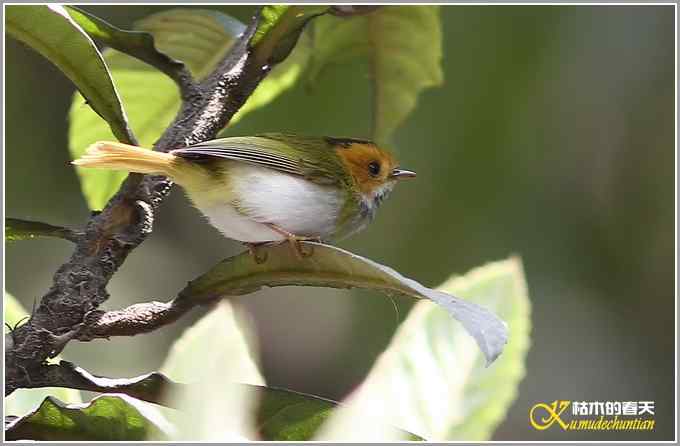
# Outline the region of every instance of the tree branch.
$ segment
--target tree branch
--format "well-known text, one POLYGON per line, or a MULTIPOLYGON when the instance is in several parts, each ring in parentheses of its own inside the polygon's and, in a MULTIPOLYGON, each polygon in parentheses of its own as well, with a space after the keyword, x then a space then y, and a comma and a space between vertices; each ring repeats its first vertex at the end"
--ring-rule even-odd
MULTIPOLYGON (((6 395, 21 387, 28 387, 31 382, 41 378, 45 360, 58 354, 68 340, 84 327, 85 316, 110 297, 105 288, 112 276, 133 249, 143 242, 152 229, 154 212, 170 191, 172 184, 166 177, 131 174, 102 211, 90 219, 76 244, 76 248, 70 259, 56 271, 51 288, 43 297, 27 323, 12 332, 12 341, 5 351, 6 380, 5 391, 6 395)), ((240 108, 272 67, 255 63, 255 58, 248 46, 260 16, 258 11, 254 19, 226 57, 209 77, 199 85, 189 83, 183 95, 183 103, 176 118, 154 146, 154 150, 163 151, 212 139, 240 108)))
POLYGON ((78 333, 76 338, 81 341, 90 341, 95 339, 108 338, 118 336, 132 336, 153 331, 163 326, 173 323, 190 310, 202 303, 195 300, 177 298, 167 302, 159 302, 155 301, 135 304, 121 310, 106 311, 96 310, 91 312, 86 315, 84 326, 78 333))

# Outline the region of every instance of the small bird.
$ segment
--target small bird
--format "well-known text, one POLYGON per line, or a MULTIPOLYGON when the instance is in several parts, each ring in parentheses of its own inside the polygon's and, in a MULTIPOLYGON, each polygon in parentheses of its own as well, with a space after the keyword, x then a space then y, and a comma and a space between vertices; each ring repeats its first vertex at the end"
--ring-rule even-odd
POLYGON ((79 166, 164 175, 184 188, 191 201, 224 236, 245 243, 259 264, 262 260, 257 256, 256 247, 267 243, 288 241, 300 258, 311 254, 303 250, 300 240, 322 241, 344 238, 364 228, 373 218, 379 206, 392 190, 398 180, 415 177, 415 172, 399 168, 393 156, 370 141, 352 138, 310 137, 279 133, 268 133, 255 136, 221 138, 173 150, 167 153, 153 151, 117 142, 98 142, 88 147, 84 155, 71 163, 79 166))

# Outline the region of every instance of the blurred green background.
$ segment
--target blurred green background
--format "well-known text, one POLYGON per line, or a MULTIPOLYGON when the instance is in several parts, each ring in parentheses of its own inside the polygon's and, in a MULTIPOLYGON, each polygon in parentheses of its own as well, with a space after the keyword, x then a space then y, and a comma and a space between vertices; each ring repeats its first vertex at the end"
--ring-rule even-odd
MULTIPOLYGON (((424 92, 414 113, 393 137, 393 147, 404 166, 419 172, 418 180, 400 185, 368 229, 339 245, 392 267, 430 287, 485 262, 517 254, 523 258, 533 305, 533 341, 518 398, 493 440, 671 439, 673 435, 674 355, 674 7, 670 6, 451 6, 442 8, 445 85, 424 92), (655 400, 657 427, 652 433, 620 432, 566 433, 556 428, 538 432, 529 427, 527 413, 532 404, 557 399, 599 401, 655 400)), ((399 315, 390 301, 374 293, 315 289, 281 288, 239 298, 257 326, 262 366, 268 383, 338 399, 358 384, 412 303, 398 298, 399 315)), ((74 87, 46 60, 9 38, 6 47, 6 215, 78 227, 89 215, 67 153, 67 113, 74 87)), ((238 244, 220 237, 176 189, 160 210, 153 235, 130 257, 108 287, 112 297, 104 306, 111 309, 142 301, 170 299, 190 280, 221 259, 243 249, 238 244)), ((252 113, 230 130, 233 135, 282 130, 310 134, 368 136, 371 118, 368 70, 364 64, 347 63, 327 72, 313 89, 301 84, 280 96, 272 105, 252 113)), ((203 312, 196 311, 178 323, 154 333, 133 338, 69 344, 62 356, 99 375, 127 377, 158 368, 172 340, 203 312)), ((71 253, 71 245, 60 240, 38 240, 7 245, 6 288, 29 308, 50 287, 52 274, 71 253)), ((166 7, 127 6, 85 6, 120 27, 166 7)), ((255 7, 221 7, 245 22, 255 7)))

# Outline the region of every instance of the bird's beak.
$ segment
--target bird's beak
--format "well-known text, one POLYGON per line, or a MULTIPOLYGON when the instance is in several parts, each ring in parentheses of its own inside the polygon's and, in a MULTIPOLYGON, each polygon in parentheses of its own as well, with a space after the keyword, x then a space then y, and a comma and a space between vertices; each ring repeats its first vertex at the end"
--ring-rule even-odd
POLYGON ((395 168, 392 172, 390 176, 391 178, 396 179, 403 179, 414 178, 416 177, 416 173, 412 171, 403 169, 395 168))

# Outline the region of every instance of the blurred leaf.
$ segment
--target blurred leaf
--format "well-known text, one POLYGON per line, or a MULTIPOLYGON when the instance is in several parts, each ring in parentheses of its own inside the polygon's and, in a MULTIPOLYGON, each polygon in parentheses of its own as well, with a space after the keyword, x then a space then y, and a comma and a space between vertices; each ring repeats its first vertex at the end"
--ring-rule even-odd
MULTIPOLYGON (((334 401, 289 390, 249 384, 237 384, 227 381, 219 383, 220 391, 242 393, 251 401, 259 400, 256 416, 258 439, 269 440, 303 441, 312 439, 317 430, 338 404, 334 401)), ((181 384, 171 381, 163 374, 155 372, 131 379, 114 379, 95 376, 82 369, 62 360, 60 366, 67 367, 85 382, 88 390, 107 393, 122 393, 149 402, 166 405, 176 403, 178 392, 192 392, 196 395, 201 395, 200 389, 194 384, 181 384)), ((178 415, 177 411, 166 411, 169 418, 187 418, 186 407, 180 407, 183 413, 178 415)), ((210 401, 214 391, 202 396, 203 401, 210 401)), ((415 435, 404 433, 404 437, 415 440, 422 440, 415 435)), ((196 371, 188 370, 190 379, 196 380, 196 371)), ((198 334, 199 339, 206 334, 198 334)), ((249 358, 242 362, 250 363, 249 358)))
MULTIPOLYGON (((244 105, 231 120, 229 124, 234 124, 248 113, 269 103, 285 90, 293 86, 305 68, 310 57, 311 43, 311 37, 309 33, 302 33, 305 25, 311 19, 320 15, 327 10, 328 6, 305 6, 267 5, 262 7, 260 22, 250 42, 251 46, 262 53, 263 58, 271 57, 267 64, 275 64, 274 68, 260 84, 244 105), (261 44, 267 47, 264 49, 260 48, 261 44), (277 53, 272 57, 272 51, 277 53)), ((228 129, 225 129, 220 136, 228 136, 228 129)))
POLYGON ((91 37, 112 48, 132 56, 157 68, 175 80, 179 71, 183 68, 184 64, 169 57, 157 49, 154 43, 153 35, 147 32, 122 30, 94 15, 73 6, 65 6, 66 10, 74 21, 91 37))
POLYGON ((125 395, 106 394, 94 398, 90 402, 82 404, 65 404, 53 397, 47 397, 36 411, 21 418, 16 419, 6 426, 5 433, 7 440, 68 441, 138 441, 148 439, 163 439, 172 432, 172 428, 154 408, 147 404, 125 395))
POLYGON ((250 42, 250 46, 254 49, 256 58, 262 66, 276 64, 284 60, 294 48, 306 24, 312 19, 324 14, 329 10, 329 6, 317 5, 310 6, 268 5, 262 8, 256 30, 250 42))
POLYGON ((513 258, 505 261, 496 262, 474 270, 462 277, 449 280, 439 288, 465 297, 470 301, 492 309, 509 323, 510 339, 503 355, 490 367, 484 368, 485 360, 470 340, 442 309, 424 302, 418 303, 397 331, 388 348, 379 358, 363 383, 346 402, 348 409, 333 417, 324 428, 324 439, 356 440, 355 435, 361 432, 363 441, 382 438, 382 433, 375 430, 374 420, 381 420, 415 433, 431 441, 484 441, 489 439, 497 426, 503 420, 512 401, 516 398, 518 385, 525 373, 525 360, 530 341, 530 303, 520 260, 513 258))
MULTIPOLYGON (((9 35, 25 43, 48 59, 60 69, 76 86, 93 110, 107 122, 113 135, 121 141, 132 144, 126 116, 106 65, 99 51, 88 35, 77 25, 61 5, 11 5, 6 8, 6 24, 9 35)), ((99 119, 95 118, 96 122, 106 127, 99 119)))
MULTIPOLYGON (((135 29, 152 33, 157 48, 171 57, 184 62, 197 80, 205 78, 232 46, 236 37, 245 30, 245 25, 228 16, 213 10, 183 9, 171 9, 148 17, 136 24, 135 29)), ((105 50, 104 57, 119 88, 129 114, 131 123, 142 147, 151 147, 178 112, 181 102, 177 89, 172 81, 152 67, 132 57, 113 50, 105 50)), ((274 68, 229 123, 234 123, 250 112, 270 102, 283 91, 295 83, 309 56, 309 45, 308 40, 285 61, 274 68)), ((87 146, 96 141, 111 139, 111 133, 83 103, 82 96, 75 94, 70 111, 69 146, 72 159, 80 157, 87 146)), ((120 171, 76 168, 84 195, 91 209, 100 209, 117 190, 128 173, 120 171)))
MULTIPOLYGON (((34 389, 18 389, 4 399, 5 414, 17 416, 22 416, 36 409, 43 400, 50 395, 70 403, 78 403, 82 401, 80 392, 78 390, 62 388, 36 388, 34 389)), ((27 319, 28 313, 20 303, 12 295, 5 291, 4 295, 3 308, 4 323, 13 327, 22 321, 27 319)))
POLYGON ((264 380, 251 354, 242 329, 238 326, 231 307, 227 301, 219 304, 210 312, 183 333, 181 337, 174 342, 160 371, 172 380, 190 383, 196 381, 196 365, 209 362, 214 363, 225 363, 233 360, 229 373, 235 382, 247 383, 257 385, 264 385, 264 380))
POLYGON ((72 238, 73 234, 71 230, 62 227, 54 226, 45 223, 11 218, 5 218, 5 239, 8 241, 13 241, 29 239, 33 239, 39 237, 54 237, 68 239, 72 238))
POLYGON ((425 88, 441 85, 444 79, 441 66, 442 52, 442 35, 438 6, 386 6, 365 15, 343 20, 327 17, 316 20, 313 29, 314 39, 309 77, 311 82, 332 64, 347 63, 359 57, 368 58, 373 86, 373 139, 383 143, 414 109, 420 92, 425 88))
MULTIPOLYGON (((228 381, 224 381, 219 384, 220 391, 242 393, 251 401, 259 401, 256 416, 258 439, 295 441, 310 440, 321 425, 338 404, 334 401, 285 389, 271 388, 265 386, 246 384, 236 384, 228 381)), ((88 390, 107 393, 120 393, 149 402, 166 405, 173 403, 172 396, 177 396, 179 392, 193 392, 197 395, 201 395, 200 389, 194 384, 181 384, 171 381, 163 374, 156 372, 129 379, 114 379, 95 376, 84 370, 62 360, 59 366, 68 368, 85 383, 88 390)), ((179 407, 183 414, 179 414, 175 411, 166 411, 169 418, 187 418, 186 407, 179 407)), ((198 334, 193 334, 198 341, 207 335, 205 324, 198 334)), ((189 378, 195 381, 197 372, 185 368, 189 378)), ((214 391, 200 397, 205 401, 210 401, 214 391)), ((176 353, 175 361, 182 357, 183 349, 176 353)), ((417 436, 406 434, 407 438, 419 440, 417 436)), ((252 363, 251 359, 244 359, 243 363, 252 363)), ((218 318, 211 317, 213 322, 219 322, 218 318)), ((249 375, 245 375, 245 379, 251 379, 249 375)), ((234 354, 237 358, 241 353, 234 354)), ((191 363, 195 368, 197 363, 191 363)))
POLYGON ((244 386, 234 385, 240 383, 263 385, 264 381, 249 349, 250 332, 244 324, 238 325, 229 302, 220 302, 214 309, 186 331, 173 345, 161 371, 173 380, 191 384, 169 395, 170 406, 182 409, 175 420, 178 431, 175 440, 210 441, 231 441, 256 438, 254 422, 251 415, 255 408, 254 394, 244 386))
POLYGON ((288 57, 274 68, 260 84, 244 105, 231 119, 230 125, 236 123, 247 114, 270 103, 285 90, 294 86, 309 61, 311 46, 311 37, 305 32, 299 39, 297 44, 288 57))
POLYGON ((235 40, 245 29, 245 25, 233 18, 218 11, 205 9, 184 9, 178 8, 164 11, 151 15, 135 24, 135 28, 151 33, 154 37, 156 47, 161 51, 186 64, 193 75, 199 81, 204 79, 215 69, 217 65, 231 49, 235 40))
POLYGON ((378 5, 357 5, 345 4, 343 5, 335 5, 331 7, 329 12, 333 15, 341 17, 344 17, 368 14, 384 6, 378 5))
POLYGON ((9 325, 13 327, 23 319, 29 316, 29 315, 20 302, 9 293, 5 290, 4 296, 3 307, 3 311, 4 323, 9 325))
POLYGON ((287 244, 264 247, 268 260, 258 265, 248 252, 224 260, 196 280, 192 281, 180 294, 179 299, 209 300, 222 296, 231 296, 251 293, 265 286, 271 287, 292 285, 343 288, 355 287, 378 290, 390 294, 398 293, 417 298, 425 298, 435 302, 461 323, 478 344, 490 364, 501 353, 507 340, 507 328, 504 322, 488 310, 471 302, 458 299, 449 294, 427 288, 415 281, 407 278, 390 268, 333 246, 309 242, 304 242, 305 249, 313 249, 313 255, 303 259, 296 258, 287 244))
MULTIPOLYGON (((285 441, 298 441, 315 440, 314 436, 320 427, 329 417, 333 411, 337 409, 337 403, 331 400, 289 390, 263 387, 252 387, 260 396, 260 405, 257 416, 258 431, 262 440, 285 441)), ((403 431, 403 438, 416 441, 423 439, 403 431)))

